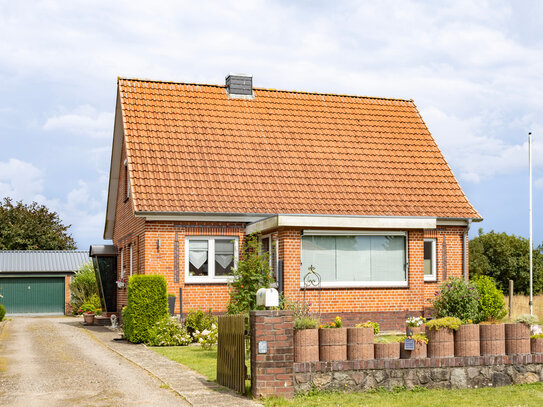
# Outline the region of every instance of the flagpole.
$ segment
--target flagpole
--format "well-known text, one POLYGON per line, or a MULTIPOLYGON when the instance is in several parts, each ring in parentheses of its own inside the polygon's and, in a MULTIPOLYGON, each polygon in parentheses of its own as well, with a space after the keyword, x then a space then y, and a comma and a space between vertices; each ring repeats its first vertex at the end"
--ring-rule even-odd
POLYGON ((532 134, 533 133, 529 132, 528 136, 529 142, 529 266, 530 288, 529 302, 530 310, 530 314, 533 315, 533 258, 532 260, 533 252, 533 241, 532 218, 532 134))

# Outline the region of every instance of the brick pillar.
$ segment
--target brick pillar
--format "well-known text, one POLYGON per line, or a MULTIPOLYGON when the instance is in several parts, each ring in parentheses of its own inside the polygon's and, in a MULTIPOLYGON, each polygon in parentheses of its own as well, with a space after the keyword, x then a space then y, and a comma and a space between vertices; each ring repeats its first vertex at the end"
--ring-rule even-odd
POLYGON ((291 399, 294 395, 293 378, 294 348, 293 331, 293 311, 250 311, 251 344, 251 375, 252 393, 254 397, 280 396, 291 399), (265 353, 261 353, 265 347, 265 353))

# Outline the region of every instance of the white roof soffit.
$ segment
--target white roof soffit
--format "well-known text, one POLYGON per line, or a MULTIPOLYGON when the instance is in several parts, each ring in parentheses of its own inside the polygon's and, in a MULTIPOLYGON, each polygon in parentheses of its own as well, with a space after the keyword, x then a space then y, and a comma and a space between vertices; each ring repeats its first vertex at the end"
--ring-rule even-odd
POLYGON ((309 227, 332 228, 358 228, 381 229, 436 229, 436 218, 430 217, 374 217, 352 216, 328 216, 324 215, 320 216, 287 215, 278 215, 249 224, 246 228, 246 233, 251 234, 281 227, 309 227))
POLYGON ((123 132, 122 114, 120 104, 120 98, 117 90, 116 112, 115 117, 110 170, 106 217, 103 238, 111 240, 113 237, 113 231, 115 219, 118 187, 119 185, 120 167, 120 163, 122 154, 123 136, 124 130, 123 132))

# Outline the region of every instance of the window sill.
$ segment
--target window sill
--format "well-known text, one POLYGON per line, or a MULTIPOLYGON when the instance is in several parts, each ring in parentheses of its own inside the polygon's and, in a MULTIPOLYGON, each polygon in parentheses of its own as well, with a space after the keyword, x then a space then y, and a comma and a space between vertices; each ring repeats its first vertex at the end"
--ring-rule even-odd
MULTIPOLYGON (((382 281, 380 282, 376 281, 374 282, 325 282, 321 283, 321 288, 409 288, 408 281, 392 282, 382 281)), ((318 287, 310 286, 312 287, 306 287, 309 289, 318 289, 318 287)), ((304 286, 303 283, 299 285, 303 290, 304 286)))
POLYGON ((433 277, 431 278, 424 278, 424 282, 427 283, 435 283, 437 282, 437 278, 433 277))
POLYGON ((185 280, 185 284, 227 284, 233 281, 233 278, 223 278, 217 279, 205 278, 199 279, 191 278, 185 280))

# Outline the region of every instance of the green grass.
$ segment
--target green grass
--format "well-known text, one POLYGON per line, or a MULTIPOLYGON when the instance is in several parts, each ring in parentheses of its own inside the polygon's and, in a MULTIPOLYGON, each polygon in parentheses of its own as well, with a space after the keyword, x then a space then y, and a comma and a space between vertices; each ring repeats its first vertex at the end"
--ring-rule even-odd
POLYGON ((392 391, 382 390, 360 393, 316 392, 301 396, 297 396, 292 400, 287 400, 275 398, 270 398, 263 400, 266 407, 287 407, 292 406, 317 407, 336 406, 347 407, 351 406, 386 407, 407 407, 411 406, 420 407, 460 407, 464 406, 477 407, 491 407, 543 406, 543 382, 523 385, 518 385, 495 388, 449 390, 430 390, 418 388, 411 390, 398 390, 392 391))
POLYGON ((217 353, 216 347, 209 350, 205 350, 199 346, 181 346, 177 347, 151 347, 154 351, 168 358, 184 365, 200 373, 211 381, 216 381, 216 375, 217 353))

